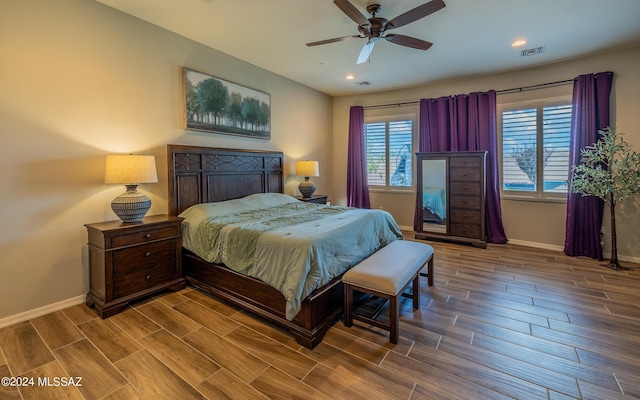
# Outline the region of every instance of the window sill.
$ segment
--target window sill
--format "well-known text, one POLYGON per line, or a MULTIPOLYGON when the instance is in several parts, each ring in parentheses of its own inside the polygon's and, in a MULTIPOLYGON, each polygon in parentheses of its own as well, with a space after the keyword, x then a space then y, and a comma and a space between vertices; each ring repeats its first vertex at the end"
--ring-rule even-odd
POLYGON ((377 188, 373 188, 369 187, 369 192, 373 193, 377 193, 398 194, 414 194, 417 192, 413 189, 393 189, 377 188))
POLYGON ((511 195, 505 195, 501 195, 501 200, 516 201, 536 202, 551 203, 567 203, 567 197, 544 197, 544 198, 525 196, 520 196, 509 194, 511 195))

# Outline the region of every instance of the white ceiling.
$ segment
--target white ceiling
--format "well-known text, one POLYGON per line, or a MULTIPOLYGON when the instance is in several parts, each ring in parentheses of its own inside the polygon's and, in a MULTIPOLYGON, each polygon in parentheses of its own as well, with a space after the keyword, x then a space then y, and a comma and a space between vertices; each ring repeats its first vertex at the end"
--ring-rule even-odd
MULTIPOLYGON (((340 95, 394 89, 455 77, 518 69, 604 51, 609 48, 629 46, 640 42, 640 0, 445 0, 446 7, 424 18, 389 32, 415 37, 435 44, 426 52, 382 41, 376 44, 369 62, 356 66, 356 59, 366 39, 350 38, 341 42, 308 48, 305 43, 357 34, 357 24, 350 19, 330 0, 96 0, 107 5, 245 61, 331 95, 340 95), (522 49, 544 47, 542 54, 526 57, 519 56, 522 49), (522 37, 529 42, 522 48, 512 48, 510 42, 522 37), (345 81, 346 74, 355 74, 355 81, 345 81), (371 85, 360 85, 365 80, 371 85)), ((375 2, 383 5, 378 17, 390 19, 426 2, 428 0, 350 0, 366 16, 366 5, 375 2)))

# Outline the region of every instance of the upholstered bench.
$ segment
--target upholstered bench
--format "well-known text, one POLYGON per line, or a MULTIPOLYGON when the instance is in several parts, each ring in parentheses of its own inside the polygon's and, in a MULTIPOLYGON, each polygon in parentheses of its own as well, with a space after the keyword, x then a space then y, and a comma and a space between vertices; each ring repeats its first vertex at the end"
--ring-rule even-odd
POLYGON ((396 344, 399 339, 399 303, 398 299, 411 282, 413 282, 412 291, 413 309, 419 308, 419 275, 428 276, 428 286, 433 286, 433 247, 425 243, 402 240, 395 240, 344 273, 342 280, 344 287, 344 326, 352 326, 353 319, 390 331, 390 342, 396 344), (376 320, 375 316, 369 317, 353 312, 353 295, 354 291, 366 293, 383 298, 388 299, 390 303, 390 313, 388 325, 376 320), (427 265, 427 273, 420 272, 427 265))

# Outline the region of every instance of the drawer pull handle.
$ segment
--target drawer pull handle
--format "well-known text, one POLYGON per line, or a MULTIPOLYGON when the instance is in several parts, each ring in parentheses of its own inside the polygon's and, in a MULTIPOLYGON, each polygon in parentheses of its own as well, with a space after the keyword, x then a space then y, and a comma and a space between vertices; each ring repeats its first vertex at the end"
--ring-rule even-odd
POLYGON ((462 174, 464 175, 462 176, 465 176, 466 178, 467 174, 466 172, 462 174))
POLYGON ((150 275, 146 275, 145 278, 145 280, 149 280, 150 279, 150 275))
POLYGON ((463 200, 465 201, 462 203, 467 204, 467 200, 463 200))
POLYGON ((147 252, 145 255, 145 257, 149 257, 151 254, 151 252, 147 252))
POLYGON ((149 233, 148 232, 145 236, 145 238, 151 238, 151 234, 149 233))
POLYGON ((467 187, 465 186, 464 185, 463 190, 467 190, 467 187))

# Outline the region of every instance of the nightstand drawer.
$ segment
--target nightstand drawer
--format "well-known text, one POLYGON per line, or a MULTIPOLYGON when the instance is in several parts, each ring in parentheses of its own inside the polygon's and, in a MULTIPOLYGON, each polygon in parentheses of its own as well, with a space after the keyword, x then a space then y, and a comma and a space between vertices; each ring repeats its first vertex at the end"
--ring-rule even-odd
POLYGON ((328 195, 313 195, 313 196, 306 198, 299 196, 296 198, 300 201, 306 202, 308 203, 323 204, 327 204, 328 199, 328 195))
POLYGON ((114 236, 112 239, 112 248, 123 247, 123 246, 134 245, 171 237, 179 236, 181 228, 180 225, 173 225, 173 226, 157 229, 150 229, 133 233, 114 236))
POLYGON ((172 261, 176 258, 176 239, 170 239, 159 242, 151 243, 119 250, 113 251, 113 273, 118 274, 131 271, 137 268, 152 264, 156 264, 166 260, 171 260, 172 264, 176 262, 172 261))
POLYGON ((176 277, 176 265, 174 260, 167 260, 165 262, 142 268, 123 274, 114 275, 114 297, 121 297, 144 290, 171 280, 176 277))

